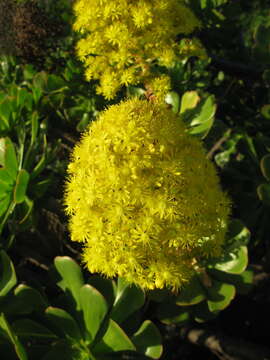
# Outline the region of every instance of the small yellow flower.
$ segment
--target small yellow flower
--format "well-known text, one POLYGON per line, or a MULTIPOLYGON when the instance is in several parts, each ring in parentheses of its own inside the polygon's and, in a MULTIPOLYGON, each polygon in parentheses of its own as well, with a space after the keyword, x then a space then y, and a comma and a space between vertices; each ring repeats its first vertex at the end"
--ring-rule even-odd
POLYGON ((178 34, 191 34, 195 28, 199 27, 200 23, 193 13, 186 5, 184 0, 139 0, 135 1, 125 0, 76 0, 74 4, 74 12, 76 18, 73 29, 82 33, 83 37, 77 44, 77 55, 85 63, 87 79, 100 79, 99 92, 109 99, 113 98, 121 85, 134 85, 140 82, 142 83, 154 76, 151 71, 151 63, 156 62, 162 66, 172 66, 179 53, 175 42, 178 34), (136 69, 136 76, 127 76, 128 68, 136 69), (109 72, 116 72, 117 76, 110 77, 109 72))
POLYGON ((190 279, 194 272, 194 258, 198 263, 201 259, 220 255, 230 211, 230 200, 221 190, 214 166, 206 157, 204 149, 200 141, 188 134, 182 122, 164 104, 148 102, 134 98, 110 107, 100 115, 84 134, 81 140, 75 147, 68 170, 65 198, 66 212, 70 218, 69 225, 72 240, 84 243, 83 260, 91 272, 99 272, 109 277, 120 275, 146 289, 169 287, 177 289, 190 279))

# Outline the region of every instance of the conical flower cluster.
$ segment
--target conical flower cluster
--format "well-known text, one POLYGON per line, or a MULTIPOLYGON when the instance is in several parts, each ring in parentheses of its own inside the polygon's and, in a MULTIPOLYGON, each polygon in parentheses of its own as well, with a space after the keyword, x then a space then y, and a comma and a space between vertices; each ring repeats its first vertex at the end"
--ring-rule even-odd
POLYGON ((231 203, 221 190, 214 166, 207 158, 201 142, 187 133, 184 124, 165 105, 135 98, 110 107, 105 111, 91 125, 75 148, 68 169, 68 178, 65 197, 66 211, 70 218, 70 228, 72 240, 84 243, 83 260, 91 272, 99 272, 109 277, 120 276, 147 289, 170 287, 177 290, 193 275, 195 263, 201 259, 219 255, 224 239, 231 203))
POLYGON ((171 66, 174 62, 179 49, 176 40, 178 34, 190 34, 200 23, 193 13, 185 4, 183 0, 139 0, 135 1, 125 0, 77 0, 74 5, 74 11, 76 18, 73 29, 82 33, 84 37, 78 42, 77 49, 79 58, 84 61, 86 68, 86 79, 99 79, 100 85, 96 90, 108 99, 113 98, 122 85, 144 83, 152 80, 152 68, 157 65, 164 66, 171 66))

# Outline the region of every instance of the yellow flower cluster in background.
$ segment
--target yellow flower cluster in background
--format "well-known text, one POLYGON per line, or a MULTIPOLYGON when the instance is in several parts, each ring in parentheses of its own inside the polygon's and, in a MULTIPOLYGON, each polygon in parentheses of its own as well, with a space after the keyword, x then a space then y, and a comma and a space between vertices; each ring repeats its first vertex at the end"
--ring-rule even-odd
POLYGON ((149 102, 135 98, 107 108, 91 125, 75 148, 68 169, 65 198, 66 212, 70 218, 69 224, 72 240, 84 243, 83 259, 90 272, 99 272, 109 277, 120 276, 146 289, 169 287, 178 289, 193 276, 195 263, 201 259, 220 255, 230 211, 230 200, 221 190, 214 166, 206 157, 204 149, 200 141, 187 133, 183 124, 165 104, 149 102))
POLYGON ((176 39, 177 34, 191 34, 200 23, 191 10, 186 6, 182 0, 139 0, 135 1, 125 0, 75 0, 74 11, 76 18, 73 29, 82 33, 84 37, 77 43, 77 52, 80 59, 85 63, 87 80, 96 79, 100 82, 97 91, 108 99, 113 98, 118 90, 124 85, 143 83, 147 83, 153 76, 151 72, 151 66, 155 61, 158 65, 170 66, 174 63, 176 56, 179 51, 176 39))

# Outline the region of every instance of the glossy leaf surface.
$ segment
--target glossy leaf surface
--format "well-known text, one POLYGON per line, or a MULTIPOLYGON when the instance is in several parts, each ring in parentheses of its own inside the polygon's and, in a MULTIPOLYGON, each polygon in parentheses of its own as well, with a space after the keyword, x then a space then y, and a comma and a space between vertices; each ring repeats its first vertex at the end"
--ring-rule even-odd
POLYGON ((112 313, 111 314, 111 318, 119 323, 120 323, 126 319, 134 312, 140 308, 141 308, 145 300, 145 296, 142 290, 138 287, 125 281, 124 279, 118 278, 116 293, 115 301, 113 305, 112 313))
POLYGON ((236 292, 235 288, 232 284, 222 283, 214 280, 211 287, 207 289, 208 291, 208 299, 207 303, 210 311, 212 312, 216 312, 225 309, 230 303, 235 296, 236 292))
POLYGON ((76 322, 69 313, 62 309, 51 306, 47 308, 45 312, 47 317, 56 327, 60 329, 64 336, 71 339, 78 340, 78 341, 82 339, 80 332, 80 331, 76 322))
POLYGON ((108 353, 127 350, 134 350, 136 349, 133 343, 132 342, 125 333, 119 326, 117 323, 110 319, 108 327, 106 332, 101 342, 97 344, 93 350, 94 353, 108 353))
POLYGON ((79 296, 80 288, 84 285, 83 277, 80 266, 72 259, 66 256, 61 257, 56 257, 54 262, 56 269, 61 276, 61 281, 57 284, 62 290, 71 294, 75 302, 75 306, 77 310, 81 310, 80 298, 80 294, 79 296))
POLYGON ((88 335, 88 340, 92 343, 108 311, 108 307, 107 303, 105 299, 95 288, 90 285, 84 285, 80 290, 79 294, 80 296, 80 301, 83 313, 84 322, 88 335))
POLYGON ((206 297, 204 290, 198 277, 194 276, 188 284, 181 290, 180 290, 179 294, 176 298, 176 304, 184 306, 197 304, 198 303, 204 300, 206 297))
POLYGON ((25 170, 23 169, 19 171, 16 181, 14 192, 14 201, 18 204, 22 203, 25 199, 26 192, 30 176, 28 172, 25 170))
POLYGON ((17 279, 14 267, 9 257, 4 250, 1 250, 0 253, 0 297, 4 296, 16 285, 17 279))
POLYGON ((131 340, 135 344, 137 351, 153 359, 159 359, 161 355, 163 350, 162 343, 162 339, 160 334, 158 330, 154 324, 150 321, 146 319, 136 333, 133 335, 131 340))

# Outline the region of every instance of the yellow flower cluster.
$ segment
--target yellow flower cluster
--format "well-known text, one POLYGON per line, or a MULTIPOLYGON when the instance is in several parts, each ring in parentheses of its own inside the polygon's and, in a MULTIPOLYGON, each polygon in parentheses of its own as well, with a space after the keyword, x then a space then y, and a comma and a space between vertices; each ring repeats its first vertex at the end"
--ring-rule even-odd
POLYGON ((143 83, 152 77, 151 66, 157 64, 164 66, 171 66, 174 62, 178 49, 175 37, 179 34, 190 34, 200 23, 190 9, 185 5, 183 0, 138 0, 134 1, 126 0, 75 0, 74 11, 76 18, 73 29, 82 33, 84 37, 77 43, 77 52, 80 59, 85 63, 87 80, 96 79, 100 81, 97 91, 108 99, 113 98, 122 85, 143 83))
POLYGON ((75 147, 68 169, 65 198, 66 212, 70 218, 69 226, 72 240, 84 243, 83 259, 90 272, 99 272, 109 277, 120 276, 147 289, 170 287, 177 290, 192 276, 194 269, 194 261, 219 255, 224 240, 231 203, 221 190, 214 166, 206 157, 201 142, 187 133, 183 124, 165 105, 135 98, 110 107, 100 115, 84 134, 80 142, 75 147))

